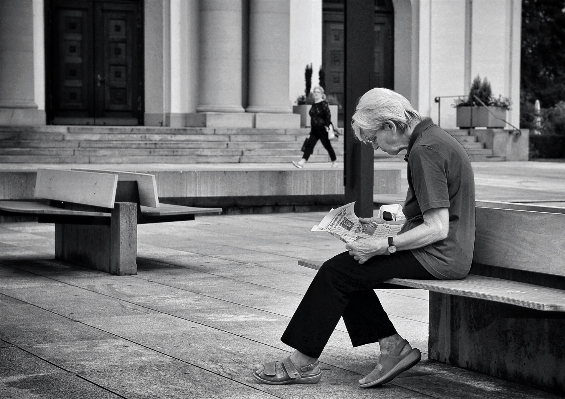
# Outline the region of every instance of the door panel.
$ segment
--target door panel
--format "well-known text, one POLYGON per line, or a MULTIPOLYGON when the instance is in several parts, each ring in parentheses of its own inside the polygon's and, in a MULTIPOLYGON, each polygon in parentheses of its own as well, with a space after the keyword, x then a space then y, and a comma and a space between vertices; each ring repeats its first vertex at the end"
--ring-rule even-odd
POLYGON ((96 99, 95 115, 97 119, 106 118, 108 122, 121 118, 126 120, 133 117, 138 107, 138 87, 135 83, 137 76, 134 63, 134 53, 137 47, 137 39, 136 30, 137 26, 136 5, 101 3, 96 5, 96 49, 97 56, 95 65, 96 99))
POLYGON ((58 111, 58 115, 62 117, 71 117, 89 122, 89 111, 93 107, 94 100, 90 94, 92 90, 92 83, 89 78, 92 66, 92 50, 89 45, 92 41, 91 32, 92 11, 89 4, 77 2, 71 6, 61 7, 57 4, 53 13, 54 47, 52 62, 53 79, 54 83, 53 100, 53 105, 58 111))
MULTIPOLYGON (((344 15, 343 6, 339 7, 324 4, 327 6, 324 12, 323 35, 323 68, 326 73, 326 93, 336 95, 341 104, 344 105, 344 92, 345 88, 344 73, 344 15)), ((376 87, 394 88, 393 22, 392 5, 390 1, 379 0, 375 4, 374 45, 374 64, 372 68, 373 74, 372 80, 376 87)), ((340 111, 340 117, 342 117, 343 111, 340 111)))
POLYGON ((331 94, 336 96, 340 104, 344 105, 344 29, 343 22, 327 22, 324 28, 324 65, 326 89, 326 94, 331 94))
POLYGON ((50 113, 52 123, 60 124, 135 125, 142 124, 142 83, 141 6, 139 1, 54 0, 51 4, 51 54, 51 82, 50 87, 52 99, 50 113))

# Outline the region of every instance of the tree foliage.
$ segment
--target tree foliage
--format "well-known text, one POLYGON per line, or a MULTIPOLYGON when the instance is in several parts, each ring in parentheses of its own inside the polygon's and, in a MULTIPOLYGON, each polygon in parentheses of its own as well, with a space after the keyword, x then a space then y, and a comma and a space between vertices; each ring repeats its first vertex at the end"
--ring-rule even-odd
POLYGON ((521 60, 521 102, 524 107, 526 102, 533 104, 538 98, 544 108, 552 107, 560 101, 565 100, 565 0, 522 0, 522 37, 521 60))

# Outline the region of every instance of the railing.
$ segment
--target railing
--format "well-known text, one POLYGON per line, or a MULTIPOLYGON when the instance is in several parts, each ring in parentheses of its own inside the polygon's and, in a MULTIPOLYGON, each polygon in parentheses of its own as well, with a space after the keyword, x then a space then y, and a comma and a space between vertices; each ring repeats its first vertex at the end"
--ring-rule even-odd
MULTIPOLYGON (((512 127, 512 130, 509 131, 509 134, 516 134, 516 136, 521 136, 521 130, 513 125, 507 121, 497 116, 489 109, 487 105, 476 96, 474 94, 474 99, 490 113, 494 118, 499 120, 512 127)), ((434 98, 434 102, 438 103, 438 126, 440 126, 441 120, 441 98, 457 98, 466 96, 464 95, 460 95, 458 96, 437 96, 434 98)), ((470 129, 474 128, 473 127, 473 112, 470 113, 470 129)), ((476 106, 474 100, 471 106, 476 106)))
POLYGON ((437 103, 438 103, 438 126, 441 126, 441 99, 444 98, 456 98, 465 97, 465 95, 451 95, 449 96, 437 96, 434 98, 434 102, 437 103))

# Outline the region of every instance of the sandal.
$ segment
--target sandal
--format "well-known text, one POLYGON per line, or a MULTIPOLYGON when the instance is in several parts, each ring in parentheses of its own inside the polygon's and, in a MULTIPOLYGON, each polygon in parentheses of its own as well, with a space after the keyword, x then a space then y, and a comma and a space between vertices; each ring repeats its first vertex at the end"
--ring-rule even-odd
POLYGON ((367 388, 381 385, 390 381, 403 372, 409 369, 419 362, 421 358, 421 353, 418 349, 414 349, 400 356, 400 354, 406 345, 409 345, 406 340, 402 340, 390 354, 386 355, 380 354, 377 366, 372 372, 359 381, 360 387, 367 388), (379 371, 378 365, 383 366, 379 371))
POLYGON ((272 385, 297 384, 316 384, 321 378, 321 372, 318 361, 302 367, 297 367, 291 362, 290 356, 282 361, 277 361, 266 363, 260 368, 254 372, 253 376, 259 382, 272 385))

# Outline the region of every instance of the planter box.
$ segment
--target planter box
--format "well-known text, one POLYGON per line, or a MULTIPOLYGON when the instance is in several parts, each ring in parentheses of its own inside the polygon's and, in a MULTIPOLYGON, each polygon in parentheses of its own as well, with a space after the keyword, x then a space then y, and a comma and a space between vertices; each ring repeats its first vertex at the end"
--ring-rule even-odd
MULTIPOLYGON (((300 114, 300 123, 301 127, 310 127, 310 120, 309 111, 312 105, 293 105, 293 113, 300 114)), ((338 128, 338 105, 329 105, 330 110, 331 114, 331 121, 335 128, 338 128)))
POLYGON ((504 121, 495 118, 492 114, 487 111, 488 108, 497 117, 506 120, 506 110, 499 107, 476 107, 464 106, 456 108, 456 123, 457 127, 464 128, 484 127, 489 128, 504 128, 506 124, 504 121))

